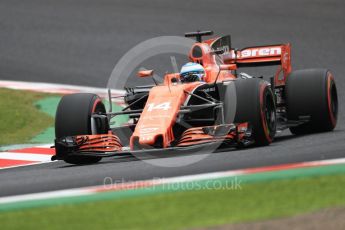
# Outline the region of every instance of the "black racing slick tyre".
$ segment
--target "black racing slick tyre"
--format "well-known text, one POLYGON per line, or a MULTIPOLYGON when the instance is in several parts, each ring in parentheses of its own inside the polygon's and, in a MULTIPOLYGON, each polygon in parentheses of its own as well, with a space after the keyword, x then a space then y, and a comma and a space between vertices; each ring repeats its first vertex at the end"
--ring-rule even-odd
MULTIPOLYGON (((269 83, 261 79, 255 78, 249 79, 238 79, 234 81, 236 92, 236 108, 234 120, 234 123, 238 123, 249 122, 252 132, 252 136, 257 146, 262 146, 269 145, 273 141, 276 131, 276 109, 274 97, 269 83)), ((232 105, 226 103, 227 99, 224 102, 224 113, 226 117, 227 112, 232 105)))
MULTIPOLYGON (((99 112, 104 113, 106 112, 105 107, 101 100, 98 96, 94 94, 84 93, 73 94, 64 96, 59 103, 56 114, 55 123, 55 135, 57 139, 68 136, 83 135, 87 135, 94 134, 91 129, 91 114, 99 112)), ((65 162, 72 164, 90 164, 99 162, 101 159, 101 157, 89 156, 83 156, 67 155, 64 159, 65 162)), ((107 131, 104 127, 102 128, 96 127, 96 133, 98 134, 107 133, 107 131)), ((59 153, 62 155, 65 153, 59 153)))
POLYGON ((335 128, 337 122, 338 108, 338 101, 336 85, 332 73, 326 69, 307 69, 305 70, 300 70, 292 72, 288 77, 286 85, 286 96, 287 118, 290 120, 299 120, 299 118, 304 117, 309 118, 309 122, 303 124, 295 127, 290 127, 290 131, 295 135, 331 131, 335 128))

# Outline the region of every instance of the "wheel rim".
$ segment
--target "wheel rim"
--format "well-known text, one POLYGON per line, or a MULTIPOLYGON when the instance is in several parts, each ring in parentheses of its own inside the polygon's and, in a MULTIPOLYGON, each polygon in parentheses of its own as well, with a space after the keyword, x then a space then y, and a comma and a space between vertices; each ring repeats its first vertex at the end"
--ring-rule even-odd
POLYGON ((265 117, 264 118, 267 125, 268 132, 271 138, 274 133, 276 128, 276 118, 274 102, 272 97, 271 94, 267 93, 266 92, 265 103, 264 113, 265 117))
MULTIPOLYGON (((100 99, 96 99, 96 101, 94 103, 92 110, 91 115, 93 114, 106 113, 105 107, 100 99)), ((99 124, 95 123, 94 127, 91 123, 91 133, 98 134, 106 133, 109 131, 107 130, 102 130, 99 124)))
POLYGON ((332 83, 330 89, 330 99, 331 107, 330 105, 331 111, 331 112, 334 118, 337 119, 338 107, 338 102, 337 91, 335 86, 333 82, 332 83))

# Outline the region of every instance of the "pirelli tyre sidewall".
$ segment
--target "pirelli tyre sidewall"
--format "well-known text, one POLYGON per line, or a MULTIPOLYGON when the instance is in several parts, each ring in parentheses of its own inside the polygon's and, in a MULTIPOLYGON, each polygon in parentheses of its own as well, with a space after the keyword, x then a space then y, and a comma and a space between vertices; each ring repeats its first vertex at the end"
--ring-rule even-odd
POLYGON ((335 127, 337 122, 338 108, 338 99, 336 86, 333 75, 328 69, 306 69, 292 72, 288 77, 286 88, 286 96, 287 118, 290 120, 298 120, 302 117, 309 117, 309 122, 296 127, 291 127, 290 130, 293 134, 305 134, 317 132, 324 132, 333 130, 335 127))
MULTIPOLYGON (((65 95, 59 103, 56 114, 55 123, 55 134, 56 138, 60 138, 68 136, 83 135, 88 135, 92 134, 91 127, 91 117, 92 113, 99 112, 105 113, 105 107, 101 100, 97 95, 88 93, 79 93, 77 94, 65 95)), ((89 164, 96 163, 101 160, 101 157, 87 156, 79 156, 67 155, 64 159, 65 162, 73 164, 89 164)), ((108 130, 97 130, 97 133, 106 133, 108 130)), ((57 154, 63 155, 66 153, 58 153, 57 154)))
MULTIPOLYGON (((274 97, 270 86, 268 82, 258 78, 251 78, 249 79, 238 79, 234 81, 236 90, 236 99, 237 99, 235 116, 234 119, 234 123, 238 123, 249 122, 249 125, 252 132, 252 137, 255 141, 256 145, 260 146, 269 145, 273 141, 276 131, 276 109, 274 97)), ((225 96, 224 101, 225 111, 227 111, 231 105, 227 101, 225 96)))

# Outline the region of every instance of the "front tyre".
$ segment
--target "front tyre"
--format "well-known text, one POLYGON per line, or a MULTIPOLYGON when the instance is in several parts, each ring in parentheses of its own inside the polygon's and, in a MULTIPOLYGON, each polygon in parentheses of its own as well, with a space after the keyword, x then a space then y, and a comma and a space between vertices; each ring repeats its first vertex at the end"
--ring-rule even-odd
MULTIPOLYGON (((91 121, 91 115, 94 113, 106 113, 105 107, 101 100, 98 96, 94 94, 84 93, 78 93, 64 96, 59 103, 56 114, 55 123, 55 133, 56 139, 68 136, 84 135, 99 134, 106 134, 108 130, 104 127, 97 127, 92 126, 91 121)), ((90 164, 99 162, 101 159, 101 157, 89 156, 81 156, 67 155, 64 153, 59 152, 57 155, 65 155, 64 161, 71 164, 90 164)))
MULTIPOLYGON (((234 123, 239 123, 248 122, 252 130, 252 136, 257 146, 262 146, 269 145, 273 141, 276 131, 276 109, 274 97, 269 83, 261 79, 255 78, 249 79, 238 79, 234 81, 236 92, 236 107, 234 123)), ((230 102, 228 104, 225 96, 224 105, 225 121, 226 119, 226 115, 232 106, 230 102)))

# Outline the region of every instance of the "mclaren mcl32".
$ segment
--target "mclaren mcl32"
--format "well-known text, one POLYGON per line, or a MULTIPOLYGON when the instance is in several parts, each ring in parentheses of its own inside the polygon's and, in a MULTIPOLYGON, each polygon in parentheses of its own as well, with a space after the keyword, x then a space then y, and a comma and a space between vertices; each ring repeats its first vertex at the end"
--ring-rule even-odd
MULTIPOLYGON (((327 69, 309 69, 293 71, 291 67, 290 44, 267 45, 235 49, 231 47, 230 35, 203 40, 203 36, 213 35, 213 31, 198 31, 184 34, 188 37, 195 37, 196 41, 188 54, 191 63, 199 64, 205 70, 201 79, 193 75, 193 70, 187 78, 180 73, 167 73, 162 83, 156 85, 127 88, 123 98, 126 105, 120 112, 107 111, 99 96, 94 94, 82 93, 66 95, 62 98, 57 108, 55 126, 55 146, 56 154, 52 159, 62 160, 72 164, 88 164, 95 163, 106 157, 138 153, 189 150, 211 145, 220 148, 244 147, 250 145, 263 146, 268 145, 273 141, 277 131, 288 129, 295 135, 331 131, 335 128, 337 122, 338 104, 336 84, 332 72, 327 69), (238 71, 244 67, 271 66, 276 65, 277 69, 270 78, 257 77, 238 71), (130 119, 127 124, 117 127, 111 127, 111 119, 126 114, 130 119)), ((138 71, 138 77, 152 77, 153 70, 138 71)), ((109 90, 109 99, 111 102, 112 96, 109 90)))

